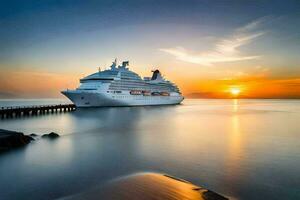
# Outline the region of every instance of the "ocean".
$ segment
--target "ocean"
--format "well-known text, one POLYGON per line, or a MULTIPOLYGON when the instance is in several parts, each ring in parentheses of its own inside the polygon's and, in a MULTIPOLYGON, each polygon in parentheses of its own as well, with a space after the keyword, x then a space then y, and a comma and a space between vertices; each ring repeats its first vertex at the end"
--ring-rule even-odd
MULTIPOLYGON (((62 136, 56 140, 38 139, 24 148, 11 151, 0 154, 0 199, 55 199, 79 193, 87 190, 96 186, 100 186, 111 180, 122 176, 140 172, 155 172, 169 174, 186 180, 232 198, 249 200, 258 199, 300 199, 300 100, 223 100, 201 99, 185 99, 181 105, 171 106, 119 107, 93 108, 78 109, 72 112, 51 114, 13 119, 0 120, 0 128, 24 132, 26 134, 35 133, 40 135, 54 131, 62 136)), ((37 99, 33 100, 0 100, 0 107, 65 103, 69 101, 62 99, 37 99)))

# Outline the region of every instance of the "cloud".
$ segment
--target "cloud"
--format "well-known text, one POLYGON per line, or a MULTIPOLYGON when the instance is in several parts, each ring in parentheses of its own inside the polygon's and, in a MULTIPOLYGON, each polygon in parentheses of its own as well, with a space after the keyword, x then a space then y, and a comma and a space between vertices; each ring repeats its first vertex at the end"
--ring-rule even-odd
POLYGON ((257 38, 265 34, 265 32, 261 31, 254 31, 254 29, 257 29, 264 19, 257 20, 235 30, 231 36, 227 38, 223 38, 218 41, 215 45, 215 49, 211 51, 201 52, 193 52, 186 49, 182 47, 168 48, 163 48, 159 50, 174 56, 179 60, 192 63, 208 66, 212 65, 216 63, 227 62, 232 62, 239 61, 256 59, 260 58, 260 55, 252 55, 248 56, 246 55, 242 55, 239 49, 240 47, 248 44, 252 42, 257 38))

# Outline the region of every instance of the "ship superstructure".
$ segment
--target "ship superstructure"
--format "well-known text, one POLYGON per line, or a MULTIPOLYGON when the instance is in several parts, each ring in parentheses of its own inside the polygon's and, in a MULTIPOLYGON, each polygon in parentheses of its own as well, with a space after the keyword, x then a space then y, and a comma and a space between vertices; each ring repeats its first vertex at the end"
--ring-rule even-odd
POLYGON ((152 77, 146 77, 143 79, 137 74, 129 70, 129 62, 127 61, 122 62, 122 64, 118 66, 116 60, 111 65, 109 70, 100 71, 90 75, 80 80, 80 86, 74 90, 66 90, 61 92, 66 96, 78 107, 90 107, 113 106, 130 106, 153 105, 158 105, 179 104, 184 99, 178 87, 173 83, 165 79, 158 70, 154 70, 152 77))

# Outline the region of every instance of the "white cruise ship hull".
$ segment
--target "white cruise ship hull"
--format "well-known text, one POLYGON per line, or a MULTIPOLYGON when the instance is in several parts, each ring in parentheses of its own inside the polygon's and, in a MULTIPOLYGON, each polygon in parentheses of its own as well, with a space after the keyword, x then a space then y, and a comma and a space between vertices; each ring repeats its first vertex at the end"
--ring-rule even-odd
POLYGON ((110 94, 95 92, 72 90, 71 90, 61 92, 68 98, 78 107, 96 107, 119 106, 136 106, 159 105, 171 105, 178 104, 182 102, 184 98, 178 94, 167 96, 145 96, 141 95, 119 94, 110 94))

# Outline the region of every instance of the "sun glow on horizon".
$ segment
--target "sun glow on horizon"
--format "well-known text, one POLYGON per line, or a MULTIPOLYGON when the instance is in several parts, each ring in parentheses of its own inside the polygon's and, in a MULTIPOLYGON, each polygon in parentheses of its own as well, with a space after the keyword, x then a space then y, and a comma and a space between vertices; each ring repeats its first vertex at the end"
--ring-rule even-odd
POLYGON ((233 96, 237 96, 241 93, 241 89, 237 87, 232 87, 234 88, 230 88, 230 92, 233 96))

